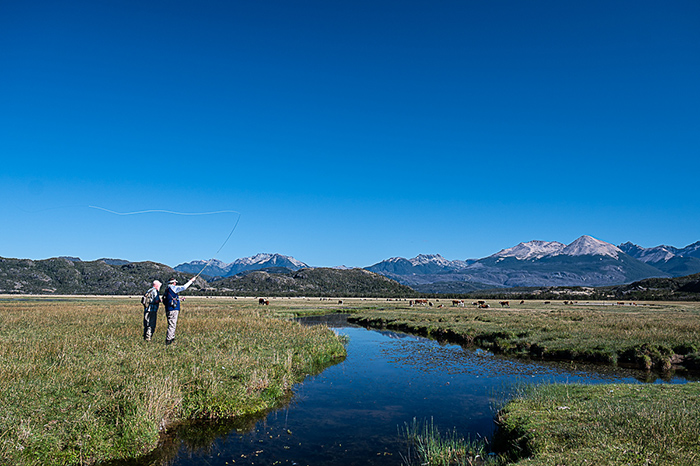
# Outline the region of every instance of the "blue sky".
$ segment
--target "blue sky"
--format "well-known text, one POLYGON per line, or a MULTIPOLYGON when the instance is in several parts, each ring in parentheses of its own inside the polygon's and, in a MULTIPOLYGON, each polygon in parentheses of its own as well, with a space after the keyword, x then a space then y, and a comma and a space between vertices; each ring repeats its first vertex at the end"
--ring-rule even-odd
POLYGON ((37 259, 67 255, 89 260, 105 257, 158 261, 173 266, 186 261, 212 258, 240 216, 232 213, 196 216, 155 213, 119 216, 89 206, 121 212, 164 210, 193 213, 232 210, 241 213, 237 228, 216 257, 226 262, 261 252, 278 252, 317 266, 368 266, 390 257, 438 253, 449 259, 479 258, 533 239, 568 243, 585 234, 615 244, 630 241, 645 247, 667 244, 680 247, 700 240, 700 110, 700 4, 696 1, 655 2, 399 1, 29 1, 9 0, 0 3, 0 256, 37 259))

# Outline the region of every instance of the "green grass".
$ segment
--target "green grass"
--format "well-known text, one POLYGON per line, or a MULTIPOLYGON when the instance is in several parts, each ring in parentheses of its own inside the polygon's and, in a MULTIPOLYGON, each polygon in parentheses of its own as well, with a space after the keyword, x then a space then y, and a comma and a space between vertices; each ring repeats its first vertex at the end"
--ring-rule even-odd
POLYGON ((485 439, 478 439, 472 440, 459 435, 455 430, 442 432, 435 426, 433 420, 421 422, 414 418, 411 423, 406 423, 400 433, 407 442, 407 454, 402 456, 404 464, 408 466, 418 465, 425 466, 460 466, 495 465, 496 461, 488 456, 488 444, 485 439))
POLYGON ((542 359, 584 361, 615 365, 625 364, 640 368, 666 371, 678 366, 695 369, 700 368, 700 303, 639 303, 635 306, 599 305, 584 302, 574 305, 565 305, 561 302, 529 301, 521 305, 513 301, 510 307, 502 307, 495 301, 490 301, 490 309, 478 309, 468 303, 466 307, 453 307, 450 300, 435 301, 432 307, 410 307, 405 304, 370 310, 363 310, 351 320, 364 325, 389 328, 489 349, 497 353, 542 359))
POLYGON ((285 397, 293 384, 346 355, 341 341, 325 327, 303 327, 295 322, 269 317, 269 309, 261 309, 251 300, 187 298, 180 316, 175 345, 164 346, 166 323, 161 310, 154 340, 149 343, 142 341, 142 309, 137 298, 51 299, 0 300, 0 464, 37 465, 89 464, 106 459, 137 457, 153 449, 164 429, 180 420, 228 418, 269 409, 285 397))
MULTIPOLYGON (((534 301, 502 308, 493 300, 490 309, 452 307, 449 300, 432 300, 434 307, 409 307, 407 301, 379 299, 304 299, 270 298, 270 306, 260 306, 255 299, 185 298, 174 346, 163 346, 166 324, 161 310, 154 342, 142 341, 142 313, 138 298, 0 298, 0 465, 28 465, 90 464, 107 459, 132 458, 152 451, 164 430, 181 420, 230 418, 267 410, 285 400, 292 385, 346 355, 340 339, 324 327, 303 327, 284 318, 332 312, 351 312, 362 323, 485 347, 506 354, 539 358, 589 360, 613 364, 628 363, 651 369, 668 369, 675 362, 700 368, 700 303, 642 303, 638 306, 567 305, 534 301)), ((679 386, 625 385, 580 387, 553 385, 532 389, 509 403, 501 413, 505 448, 519 464, 555 465, 600 464, 700 464, 699 384, 679 386)), ((482 444, 427 426, 412 425, 405 433, 413 446, 411 458, 425 464, 475 464, 482 444)))
POLYGON ((497 441, 516 465, 548 466, 565 465, 623 465, 688 466, 700 464, 700 382, 682 385, 544 385, 529 387, 520 396, 509 402, 499 415, 500 432, 497 441))

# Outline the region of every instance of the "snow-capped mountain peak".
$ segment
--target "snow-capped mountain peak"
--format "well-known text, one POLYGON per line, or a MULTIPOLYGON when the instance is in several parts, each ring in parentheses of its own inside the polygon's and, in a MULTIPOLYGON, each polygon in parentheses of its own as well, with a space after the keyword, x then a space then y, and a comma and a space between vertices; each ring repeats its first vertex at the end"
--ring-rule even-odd
POLYGON ((443 257, 439 254, 433 254, 427 255, 421 254, 411 259, 408 259, 411 264, 415 266, 429 264, 434 264, 442 266, 449 266, 451 262, 443 257))
POLYGON ((608 256, 617 259, 622 250, 615 246, 587 235, 584 235, 574 241, 561 250, 560 254, 572 256, 593 255, 608 256))
POLYGON ((502 250, 492 256, 501 258, 514 257, 519 260, 541 259, 548 256, 555 255, 564 249, 566 246, 562 243, 555 241, 551 242, 536 240, 522 243, 510 248, 502 250))
POLYGON ((239 266, 247 266, 269 262, 276 262, 282 260, 287 261, 296 267, 303 268, 307 265, 289 256, 284 256, 279 254, 263 253, 258 253, 256 255, 235 260, 232 264, 239 266))

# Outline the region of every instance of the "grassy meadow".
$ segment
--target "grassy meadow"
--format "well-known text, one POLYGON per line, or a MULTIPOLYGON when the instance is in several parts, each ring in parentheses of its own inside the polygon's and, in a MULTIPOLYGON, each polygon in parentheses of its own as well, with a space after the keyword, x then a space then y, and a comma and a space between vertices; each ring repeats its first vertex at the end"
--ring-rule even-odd
POLYGON ((618 365, 627 365, 648 370, 667 371, 681 365, 689 368, 700 369, 700 302, 653 302, 616 304, 611 302, 585 302, 566 304, 562 301, 545 302, 541 301, 511 301, 509 306, 501 306, 498 301, 487 301, 491 308, 481 309, 467 302, 464 307, 453 306, 451 300, 431 300, 432 306, 421 305, 409 306, 407 302, 363 311, 352 319, 359 324, 393 329, 490 349, 496 353, 540 359, 582 361, 618 365))
MULTIPOLYGON (((269 409, 287 398, 289 388, 307 375, 343 358, 346 352, 339 338, 324 327, 303 327, 287 318, 341 311, 353 314, 350 319, 367 326, 388 328, 486 348, 504 354, 534 358, 593 361, 606 364, 628 364, 655 372, 698 366, 700 346, 700 303, 642 303, 619 305, 613 303, 511 302, 508 308, 489 300, 490 308, 453 306, 450 299, 431 300, 432 305, 410 306, 408 300, 344 298, 270 298, 267 306, 251 298, 184 298, 174 346, 164 346, 166 323, 162 309, 153 342, 142 341, 142 310, 137 297, 0 297, 0 464, 25 465, 90 464, 104 460, 137 457, 154 449, 165 430, 183 420, 232 418, 269 409)), ((548 385, 525 389, 498 414, 502 435, 499 440, 510 461, 536 465, 581 464, 700 464, 699 383, 677 386, 637 385, 593 386, 548 385)), ((472 464, 477 454, 483 459, 484 446, 467 440, 465 446, 456 432, 441 434, 419 425, 405 430, 423 464, 472 464)))
POLYGON ((345 356, 345 349, 336 335, 325 327, 303 327, 295 322, 271 317, 272 310, 251 299, 225 299, 185 298, 178 325, 175 344, 166 347, 164 343, 166 324, 164 312, 160 311, 154 340, 146 343, 142 338, 142 309, 138 298, 0 298, 0 464, 23 465, 89 464, 107 459, 136 457, 154 449, 164 429, 180 420, 233 417, 268 409, 279 403, 293 384, 345 356))
POLYGON ((527 387, 499 413, 500 437, 496 439, 512 464, 536 466, 619 465, 692 466, 700 464, 700 383, 689 383, 682 385, 639 385, 619 384, 597 385, 543 385, 527 387))

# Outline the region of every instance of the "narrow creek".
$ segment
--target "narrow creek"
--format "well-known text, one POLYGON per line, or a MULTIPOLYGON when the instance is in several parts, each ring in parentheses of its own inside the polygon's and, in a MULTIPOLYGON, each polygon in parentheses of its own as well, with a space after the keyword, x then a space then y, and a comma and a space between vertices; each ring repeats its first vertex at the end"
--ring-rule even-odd
MULTIPOLYGON (((181 466, 208 465, 402 465, 408 447, 400 431, 414 420, 432 422, 442 432, 455 430, 460 436, 475 438, 493 436, 495 410, 522 384, 554 382, 583 383, 649 383, 647 372, 602 367, 535 362, 503 358, 482 350, 475 350, 400 333, 372 330, 350 325, 341 316, 335 315, 331 319, 307 318, 306 323, 326 323, 338 333, 348 337, 347 358, 341 363, 330 367, 295 387, 289 405, 261 417, 220 424, 197 424, 186 426, 160 450, 132 464, 181 466)), ((686 383, 686 378, 674 376, 654 383, 686 383)))

